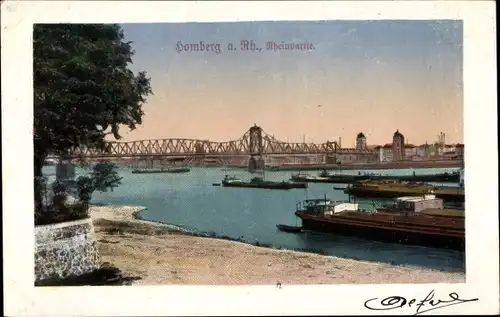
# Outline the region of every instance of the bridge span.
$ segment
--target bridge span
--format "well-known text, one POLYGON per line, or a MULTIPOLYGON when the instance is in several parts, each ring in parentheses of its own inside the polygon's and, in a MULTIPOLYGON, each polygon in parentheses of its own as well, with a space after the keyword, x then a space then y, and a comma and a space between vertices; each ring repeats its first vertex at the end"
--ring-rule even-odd
POLYGON ((206 156, 217 157, 252 156, 275 155, 297 155, 320 154, 335 153, 339 147, 335 141, 317 144, 313 143, 293 143, 280 141, 265 132, 259 127, 254 125, 241 137, 235 141, 218 142, 203 140, 176 138, 122 142, 113 141, 106 143, 103 150, 81 147, 73 149, 69 154, 69 158, 105 158, 166 157, 206 156))
POLYGON ((260 126, 254 125, 241 137, 233 141, 219 142, 204 140, 176 138, 122 142, 112 141, 106 142, 102 150, 84 147, 78 147, 71 150, 64 159, 71 160, 97 161, 106 160, 114 161, 120 164, 139 167, 202 165, 212 165, 247 166, 251 169, 260 169, 266 166, 273 166, 291 164, 334 164, 341 161, 365 157, 371 160, 377 159, 377 154, 373 151, 353 149, 341 149, 335 141, 329 141, 322 143, 312 143, 284 142, 267 133, 260 126))

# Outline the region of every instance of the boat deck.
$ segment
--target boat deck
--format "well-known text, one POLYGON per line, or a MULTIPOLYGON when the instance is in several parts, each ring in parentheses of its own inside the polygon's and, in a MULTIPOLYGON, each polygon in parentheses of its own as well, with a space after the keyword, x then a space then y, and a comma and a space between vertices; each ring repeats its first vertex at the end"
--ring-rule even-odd
POLYGON ((429 184, 417 183, 378 182, 371 181, 366 182, 359 182, 350 187, 345 190, 345 193, 361 197, 377 197, 396 198, 400 196, 421 196, 429 193, 434 195, 438 198, 441 198, 447 201, 454 201, 461 202, 465 200, 465 192, 463 188, 456 187, 434 186, 429 184))
POLYGON ((464 230, 464 217, 443 217, 426 214, 412 214, 408 215, 391 213, 392 212, 385 212, 369 213, 363 212, 345 211, 329 216, 323 216, 327 219, 339 219, 357 221, 369 222, 380 225, 409 225, 431 227, 436 227, 447 228, 457 230, 464 230))
POLYGON ((452 209, 427 209, 420 212, 420 213, 432 216, 436 216, 453 217, 465 217, 465 212, 464 210, 452 209))
POLYGON ((404 183, 385 181, 362 181, 351 189, 362 189, 382 191, 397 191, 403 193, 414 193, 419 191, 426 192, 432 190, 436 193, 447 194, 464 195, 464 189, 459 187, 436 186, 424 183, 414 183, 410 182, 404 183))

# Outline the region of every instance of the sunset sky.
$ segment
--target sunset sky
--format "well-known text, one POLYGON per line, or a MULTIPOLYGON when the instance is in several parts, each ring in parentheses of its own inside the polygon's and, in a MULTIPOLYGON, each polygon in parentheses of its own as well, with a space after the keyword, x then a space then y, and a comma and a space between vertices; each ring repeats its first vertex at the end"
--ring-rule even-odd
POLYGON ((271 22, 122 24, 127 40, 132 41, 135 52, 133 70, 146 70, 151 78, 154 95, 149 97, 142 125, 132 132, 121 131, 125 141, 162 138, 194 138, 226 141, 238 139, 254 124, 261 126, 264 131, 283 141, 305 141, 320 143, 342 137, 342 147, 354 147, 356 134, 363 131, 369 144, 391 143, 393 134, 398 128, 410 143, 418 144, 435 141, 439 132, 445 132, 447 143, 463 142, 462 41, 462 23, 458 21, 316 21, 312 22, 271 22), (264 50, 266 41, 303 43, 308 42, 314 46, 314 50, 273 52, 264 50), (222 52, 176 52, 177 41, 185 44, 202 42, 220 44, 222 52), (240 40, 251 40, 264 49, 260 52, 240 51, 240 40), (228 52, 227 45, 230 41, 238 50, 228 52))

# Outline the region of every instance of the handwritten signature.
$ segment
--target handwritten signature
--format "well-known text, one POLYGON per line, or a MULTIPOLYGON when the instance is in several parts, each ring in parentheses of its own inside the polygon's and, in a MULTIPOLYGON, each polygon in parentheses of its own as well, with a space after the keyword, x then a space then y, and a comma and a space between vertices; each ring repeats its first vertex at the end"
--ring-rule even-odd
POLYGON ((373 298, 366 301, 363 305, 368 309, 381 311, 402 308, 406 306, 411 308, 413 304, 416 310, 415 315, 419 315, 431 311, 454 305, 461 304, 468 302, 478 301, 478 298, 468 299, 461 299, 457 293, 453 292, 448 294, 449 298, 444 299, 434 299, 435 293, 433 289, 424 299, 419 301, 414 298, 410 300, 400 296, 390 296, 381 300, 378 302, 379 298, 373 298), (378 301, 374 304, 370 304, 376 301, 378 301))

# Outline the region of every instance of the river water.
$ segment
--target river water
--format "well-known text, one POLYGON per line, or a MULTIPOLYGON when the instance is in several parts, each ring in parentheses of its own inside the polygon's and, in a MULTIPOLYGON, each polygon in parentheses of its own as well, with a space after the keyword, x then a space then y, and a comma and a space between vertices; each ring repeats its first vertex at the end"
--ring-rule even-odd
MULTIPOLYGON (((189 173, 173 174, 164 173, 156 174, 133 174, 127 168, 121 168, 122 184, 112 192, 94 194, 92 202, 96 203, 146 206, 147 210, 140 213, 140 218, 169 224, 187 231, 221 237, 236 239, 253 244, 268 245, 277 248, 311 251, 341 257, 362 260, 431 268, 446 271, 464 271, 464 256, 457 251, 385 243, 329 234, 309 233, 294 234, 282 232, 276 229, 276 224, 300 225, 300 219, 295 218, 296 203, 304 199, 327 197, 331 199, 347 200, 349 196, 333 187, 346 187, 341 184, 310 184, 308 189, 275 190, 215 187, 212 183, 220 183, 225 174, 248 180, 255 176, 242 169, 207 168, 195 167, 189 173)), ((458 169, 444 169, 395 170, 365 171, 361 172, 401 175, 432 173, 452 172, 458 169)), ((265 180, 288 180, 293 172, 288 171, 266 172, 265 180)), ((55 168, 47 165, 43 172, 49 176, 49 181, 54 178, 55 168)), ((362 208, 373 208, 374 200, 358 200, 362 208)), ((77 175, 85 174, 88 170, 77 168, 77 175)), ((357 174, 359 171, 343 171, 342 173, 357 174)), ((318 171, 307 171, 312 175, 317 175, 318 171)))

